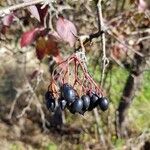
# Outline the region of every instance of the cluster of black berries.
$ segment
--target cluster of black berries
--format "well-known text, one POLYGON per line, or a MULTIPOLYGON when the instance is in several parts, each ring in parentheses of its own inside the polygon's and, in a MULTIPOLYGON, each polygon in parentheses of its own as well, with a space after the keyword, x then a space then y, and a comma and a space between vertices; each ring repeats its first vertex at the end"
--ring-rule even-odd
MULTIPOLYGON (((90 111, 92 110, 96 107, 98 106, 104 111, 108 109, 109 102, 107 98, 105 97, 100 96, 93 92, 89 91, 84 95, 83 94, 80 98, 77 94, 77 93, 71 85, 67 84, 63 84, 61 88, 60 89, 60 98, 58 99, 58 103, 61 109, 64 110, 66 107, 71 113, 75 114, 76 113, 84 114, 86 111, 90 111)), ((48 91, 45 95, 46 104, 47 108, 51 111, 54 111, 56 107, 56 102, 52 92, 48 91)))

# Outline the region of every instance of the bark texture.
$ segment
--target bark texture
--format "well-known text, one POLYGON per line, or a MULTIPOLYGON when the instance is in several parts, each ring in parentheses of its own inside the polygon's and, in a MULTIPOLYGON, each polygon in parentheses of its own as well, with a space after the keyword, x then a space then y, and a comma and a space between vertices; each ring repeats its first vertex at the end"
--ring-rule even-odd
POLYGON ((124 124, 126 116, 126 114, 127 110, 135 96, 136 92, 139 91, 143 78, 143 73, 147 66, 147 62, 150 58, 150 48, 148 43, 144 44, 145 43, 140 43, 140 52, 145 56, 143 57, 140 56, 136 54, 135 53, 134 57, 130 72, 125 85, 124 88, 117 111, 117 118, 116 120, 117 130, 118 128, 117 133, 118 134, 121 136, 126 134, 125 131, 126 131, 125 128, 124 124))

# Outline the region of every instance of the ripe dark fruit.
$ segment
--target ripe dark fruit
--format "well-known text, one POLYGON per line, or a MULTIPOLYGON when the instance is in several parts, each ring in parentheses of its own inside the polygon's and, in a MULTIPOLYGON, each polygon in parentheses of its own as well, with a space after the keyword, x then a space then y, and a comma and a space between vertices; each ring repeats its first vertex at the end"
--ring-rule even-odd
POLYGON ((52 99, 53 97, 53 95, 51 91, 47 91, 45 94, 45 100, 52 99))
POLYGON ((46 103, 47 109, 53 112, 54 112, 56 104, 55 105, 55 100, 53 99, 49 100, 47 100, 46 103))
POLYGON ((108 109, 109 103, 108 99, 105 97, 101 98, 97 101, 99 101, 99 105, 102 111, 106 111, 108 109))
POLYGON ((91 102, 90 105, 88 109, 88 111, 92 111, 94 108, 94 106, 91 102))
POLYGON ((69 111, 73 114, 75 114, 75 111, 74 111, 72 106, 68 106, 70 107, 67 107, 69 111))
POLYGON ((76 92, 75 91, 70 85, 66 84, 64 84, 61 89, 62 97, 64 97, 65 100, 69 103, 75 102, 74 101, 76 96, 76 92))
POLYGON ((53 112, 55 109, 56 104, 55 103, 54 97, 53 97, 51 92, 49 91, 47 91, 45 95, 45 98, 47 109, 53 112))
POLYGON ((66 103, 68 104, 66 105, 68 110, 73 114, 75 114, 75 111, 74 111, 72 106, 73 104, 74 103, 70 104, 66 103))
POLYGON ((82 99, 79 98, 77 99, 72 103, 70 107, 72 108, 70 109, 74 112, 77 112, 82 114, 83 113, 82 109, 83 107, 83 103, 82 99))
POLYGON ((64 100, 60 100, 59 104, 61 109, 64 110, 67 104, 67 101, 63 99, 64 100))
POLYGON ((93 105, 97 105, 97 103, 96 103, 99 98, 96 94, 93 94, 91 98, 89 99, 95 104, 93 105))
POLYGON ((90 97, 88 95, 84 95, 80 98, 83 100, 83 106, 82 110, 84 111, 88 110, 88 109, 90 105, 90 97))
POLYGON ((94 109, 98 104, 98 101, 99 97, 95 94, 93 94, 90 98, 90 105, 88 109, 90 111, 94 109))

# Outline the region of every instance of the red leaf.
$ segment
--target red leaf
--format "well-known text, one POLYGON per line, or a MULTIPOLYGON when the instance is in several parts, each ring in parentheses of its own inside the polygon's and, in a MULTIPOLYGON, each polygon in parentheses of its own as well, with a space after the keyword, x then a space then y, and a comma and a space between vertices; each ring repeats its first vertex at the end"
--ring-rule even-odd
MULTIPOLYGON (((38 10, 36 6, 34 4, 33 6, 29 6, 28 9, 33 16, 34 17, 39 21, 40 21, 40 18, 38 10)), ((31 2, 33 0, 22 0, 25 2, 31 2)))
POLYGON ((44 58, 45 54, 45 50, 43 49, 36 49, 36 55, 39 60, 42 60, 44 58))
POLYGON ((69 43, 71 47, 73 47, 75 43, 76 39, 76 37, 75 37, 77 34, 77 30, 74 24, 70 21, 62 17, 59 17, 56 23, 56 29, 60 37, 65 41, 69 43))
MULTIPOLYGON (((36 45, 36 54, 38 59, 41 60, 43 59, 45 55, 51 55, 55 57, 57 57, 58 54, 59 56, 59 51, 57 46, 58 46, 57 42, 55 41, 53 36, 51 36, 46 40, 45 38, 41 37, 37 40, 36 45)), ((58 58, 57 59, 58 61, 58 58)))
POLYGON ((46 40, 42 37, 41 37, 37 40, 36 45, 36 55, 39 60, 42 60, 44 57, 46 53, 46 40))
POLYGON ((8 26, 10 26, 12 24, 14 17, 14 15, 12 14, 8 14, 10 15, 7 15, 3 18, 2 19, 3 25, 8 26))
POLYGON ((58 44, 55 40, 53 36, 49 36, 48 40, 46 42, 46 54, 49 55, 57 56, 59 52, 58 51, 58 44))
POLYGON ((31 30, 23 33, 21 37, 21 42, 20 40, 21 47, 22 47, 26 46, 30 44, 35 40, 36 36, 40 29, 39 28, 35 28, 31 30))

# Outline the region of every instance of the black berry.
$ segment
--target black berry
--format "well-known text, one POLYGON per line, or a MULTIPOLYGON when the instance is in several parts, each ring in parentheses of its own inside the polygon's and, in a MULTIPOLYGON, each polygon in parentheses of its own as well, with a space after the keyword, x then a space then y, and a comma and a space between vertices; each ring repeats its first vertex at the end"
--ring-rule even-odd
POLYGON ((88 109, 90 111, 94 109, 98 104, 98 101, 99 97, 95 94, 93 94, 90 98, 90 105, 88 109))
POLYGON ((48 91, 47 91, 45 95, 46 106, 48 110, 53 111, 55 110, 55 105, 56 107, 54 96, 53 98, 52 92, 48 91))
POLYGON ((52 99, 53 97, 53 95, 51 91, 47 91, 45 94, 45 100, 52 99))
POLYGON ((84 95, 80 98, 83 100, 83 109, 81 110, 85 111, 88 110, 88 109, 90 105, 90 97, 88 95, 84 95))
POLYGON ((59 104, 61 109, 64 110, 67 104, 67 101, 63 99, 61 100, 60 100, 59 104))
POLYGON ((62 97, 64 97, 65 100, 69 103, 70 103, 74 102, 76 95, 76 93, 72 86, 68 85, 69 84, 64 84, 61 89, 62 97))
POLYGON ((83 114, 82 107, 83 109, 83 100, 79 98, 77 99, 72 103, 70 107, 71 107, 71 111, 75 113, 76 112, 83 114))
POLYGON ((103 97, 98 100, 99 106, 100 107, 102 111, 106 111, 108 109, 109 103, 108 99, 105 97, 103 97))

